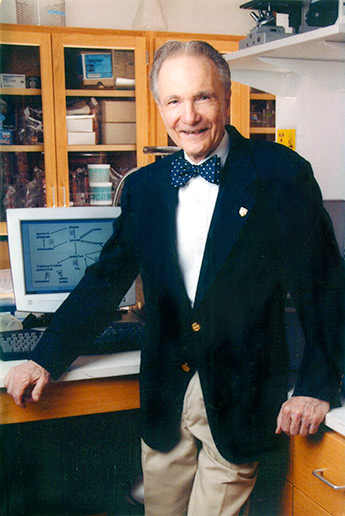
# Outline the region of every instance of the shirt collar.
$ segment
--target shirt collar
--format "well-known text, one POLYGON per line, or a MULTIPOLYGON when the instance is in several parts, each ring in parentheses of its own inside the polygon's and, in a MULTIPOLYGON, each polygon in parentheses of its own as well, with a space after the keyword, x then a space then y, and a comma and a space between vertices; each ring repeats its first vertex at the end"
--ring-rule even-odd
MULTIPOLYGON (((229 152, 230 146, 230 139, 229 135, 227 131, 225 131, 222 139, 219 145, 215 151, 205 158, 205 159, 198 163, 198 165, 206 161, 213 156, 216 155, 221 159, 221 167, 223 168, 225 164, 226 159, 229 152)), ((184 156, 187 161, 192 164, 195 165, 196 163, 191 160, 186 154, 184 151, 184 156)))

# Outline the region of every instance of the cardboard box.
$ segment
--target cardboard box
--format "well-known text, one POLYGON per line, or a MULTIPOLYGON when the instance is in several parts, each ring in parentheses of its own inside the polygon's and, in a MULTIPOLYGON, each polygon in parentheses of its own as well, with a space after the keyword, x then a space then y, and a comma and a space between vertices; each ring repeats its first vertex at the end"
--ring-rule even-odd
POLYGON ((93 127, 94 115, 66 115, 67 123, 67 132, 93 132, 93 127))
POLYGON ((125 122, 119 123, 107 122, 101 124, 102 134, 102 144, 136 144, 136 123, 132 122, 127 123, 125 122))
POLYGON ((96 133, 94 132, 69 132, 67 133, 68 141, 68 145, 95 145, 96 143, 96 133))
POLYGON ((102 100, 101 103, 102 123, 111 122, 136 122, 136 110, 135 101, 122 100, 102 100))
POLYGON ((113 50, 113 64, 114 74, 115 78, 120 78, 135 79, 135 65, 134 50, 113 50))
POLYGON ((5 88, 26 88, 25 75, 23 74, 11 74, 4 73, 0 74, 0 87, 5 88))

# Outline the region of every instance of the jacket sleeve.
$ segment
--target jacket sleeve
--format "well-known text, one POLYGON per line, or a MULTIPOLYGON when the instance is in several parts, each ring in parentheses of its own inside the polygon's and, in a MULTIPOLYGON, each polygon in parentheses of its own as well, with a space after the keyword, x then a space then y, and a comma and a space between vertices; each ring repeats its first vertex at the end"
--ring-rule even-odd
POLYGON ((301 160, 299 171, 290 174, 292 178, 284 192, 284 197, 280 198, 281 212, 281 230, 284 265, 288 281, 288 286, 294 305, 302 323, 306 343, 300 371, 295 385, 294 396, 309 396, 329 401, 333 407, 337 405, 342 375, 344 370, 345 314, 344 294, 345 290, 345 280, 344 263, 338 248, 330 218, 323 206, 321 195, 310 166, 306 161, 301 160))
POLYGON ((115 221, 112 235, 103 248, 98 261, 87 269, 83 278, 56 312, 49 326, 32 356, 33 360, 41 365, 50 372, 53 378, 57 379, 80 354, 86 354, 89 347, 103 330, 107 323, 113 319, 118 305, 123 297, 138 274, 138 266, 132 243, 132 216, 130 210, 130 195, 126 180, 122 195, 122 213, 115 221))

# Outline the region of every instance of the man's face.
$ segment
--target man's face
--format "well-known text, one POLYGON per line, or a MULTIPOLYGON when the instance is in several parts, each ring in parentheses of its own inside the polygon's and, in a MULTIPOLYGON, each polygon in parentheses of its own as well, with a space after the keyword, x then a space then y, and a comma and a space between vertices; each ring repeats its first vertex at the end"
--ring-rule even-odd
POLYGON ((166 59, 161 67, 158 77, 158 93, 159 99, 158 106, 168 133, 177 146, 181 147, 194 162, 198 163, 209 155, 217 148, 223 137, 229 106, 230 96, 224 90, 217 68, 211 60, 203 56, 179 56, 166 59))

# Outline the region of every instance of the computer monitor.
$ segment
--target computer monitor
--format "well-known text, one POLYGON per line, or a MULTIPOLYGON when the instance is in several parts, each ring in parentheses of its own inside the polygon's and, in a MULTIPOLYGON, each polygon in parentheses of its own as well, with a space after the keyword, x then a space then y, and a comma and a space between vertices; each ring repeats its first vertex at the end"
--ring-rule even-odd
MULTIPOLYGON (((7 217, 8 241, 14 294, 17 311, 40 313, 54 313, 77 284, 83 275, 86 267, 97 261, 101 250, 104 244, 112 234, 114 220, 120 215, 121 211, 120 207, 100 206, 93 207, 49 208, 8 209, 6 213, 7 217)), ((134 283, 120 304, 120 308, 135 304, 135 286, 134 283)))
POLYGON ((84 86, 92 86, 101 85, 104 87, 114 87, 115 83, 113 70, 112 51, 105 51, 101 52, 97 51, 82 51, 80 55, 82 74, 82 81, 84 86))

